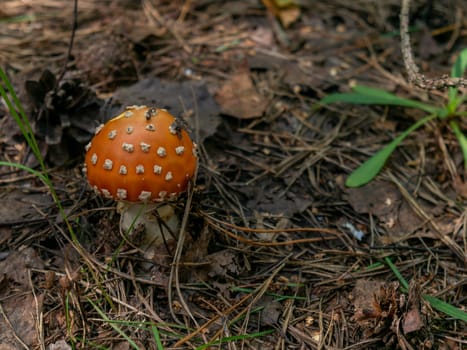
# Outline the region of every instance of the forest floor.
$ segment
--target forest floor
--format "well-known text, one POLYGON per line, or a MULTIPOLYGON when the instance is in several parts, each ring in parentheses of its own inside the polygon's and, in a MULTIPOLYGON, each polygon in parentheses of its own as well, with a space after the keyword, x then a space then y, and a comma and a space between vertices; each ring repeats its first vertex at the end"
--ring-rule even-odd
MULTIPOLYGON (((7 73, 30 120, 56 194, 63 208, 61 213, 49 189, 36 174, 11 166, 0 166, 0 349, 341 349, 466 349, 467 324, 432 306, 430 296, 467 312, 467 185, 461 148, 446 123, 434 121, 413 132, 396 150, 376 179, 364 186, 349 189, 344 183, 350 173, 424 114, 412 108, 334 104, 316 108, 317 101, 334 92, 348 92, 356 84, 379 88, 403 97, 439 105, 446 102, 447 91, 424 91, 407 82, 398 36, 400 1, 297 0, 287 7, 277 8, 278 0, 176 0, 78 0, 77 26, 71 47, 74 18, 73 2, 56 0, 3 0, 0 10, 0 66, 7 73), (179 214, 188 218, 181 259, 174 262, 175 245, 166 246, 151 260, 120 230, 116 203, 94 194, 81 171, 85 149, 96 126, 121 112, 125 106, 140 104, 160 107, 185 118, 199 147, 200 163, 194 188, 177 203, 179 214)), ((413 54, 426 77, 448 75, 460 51, 467 46, 467 3, 463 0, 413 1, 410 18, 413 54)), ((0 160, 40 170, 39 165, 4 102, 0 107, 0 160)))

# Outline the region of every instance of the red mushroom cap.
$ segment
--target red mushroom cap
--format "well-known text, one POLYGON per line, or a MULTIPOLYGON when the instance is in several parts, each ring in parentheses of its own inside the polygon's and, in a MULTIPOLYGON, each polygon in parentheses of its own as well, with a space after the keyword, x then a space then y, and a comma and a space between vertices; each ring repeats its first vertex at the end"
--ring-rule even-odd
POLYGON ((194 175, 197 164, 196 145, 174 117, 165 110, 143 106, 130 106, 122 113, 97 129, 96 134, 86 148, 85 165, 84 169, 87 175, 88 181, 93 188, 104 197, 131 202, 159 201, 176 198, 179 194, 185 191, 189 181, 194 175))

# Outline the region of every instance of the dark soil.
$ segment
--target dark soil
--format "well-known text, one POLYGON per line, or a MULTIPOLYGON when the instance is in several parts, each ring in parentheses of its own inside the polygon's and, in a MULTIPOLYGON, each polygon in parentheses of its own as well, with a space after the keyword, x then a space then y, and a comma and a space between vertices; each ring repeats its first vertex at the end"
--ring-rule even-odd
MULTIPOLYGON (((79 0, 73 44, 74 3, 55 0, 3 0, 0 10, 0 66, 7 73, 30 120, 63 213, 38 175, 12 166, 0 166, 0 349, 201 349, 210 348, 251 349, 466 349, 467 324, 438 310, 423 297, 428 294, 466 312, 467 256, 466 173, 456 137, 442 123, 431 123, 413 133, 391 157, 379 176, 367 185, 351 189, 343 185, 348 174, 423 115, 412 109, 335 104, 316 109, 316 103, 329 93, 349 91, 354 84, 377 87, 402 96, 440 105, 446 101, 447 91, 424 91, 407 82, 398 37, 400 1, 293 1, 281 8, 278 0, 244 0, 238 1, 188 0, 79 0), (120 232, 116 204, 93 193, 81 171, 86 146, 98 125, 119 114, 125 106, 142 104, 164 108, 184 119, 199 148, 200 163, 195 185, 177 204, 178 215, 187 219, 183 243, 166 245, 151 260, 120 232), (406 290, 393 270, 398 270, 410 286, 406 290)), ((412 2, 411 15, 413 54, 426 77, 448 75, 455 58, 467 44, 467 3, 462 0, 412 2)), ((41 171, 38 163, 4 102, 0 107, 0 161, 20 164, 41 171)))

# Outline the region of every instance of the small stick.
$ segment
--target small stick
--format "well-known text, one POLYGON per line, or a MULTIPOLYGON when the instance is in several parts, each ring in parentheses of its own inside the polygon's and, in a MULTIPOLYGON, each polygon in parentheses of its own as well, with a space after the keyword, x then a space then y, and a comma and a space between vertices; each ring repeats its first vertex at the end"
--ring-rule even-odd
POLYGON ((74 41, 75 35, 78 25, 78 0, 74 0, 73 19, 72 27, 69 45, 68 48, 66 61, 63 69, 60 75, 56 81, 55 88, 55 93, 57 90, 60 82, 63 78, 68 68, 68 64, 71 60, 74 41))
POLYGON ((400 16, 400 25, 401 47, 404 64, 408 74, 410 81, 420 88, 430 90, 440 90, 449 87, 467 87, 467 79, 461 78, 452 78, 447 75, 444 75, 439 78, 433 79, 429 79, 419 72, 419 69, 415 63, 413 57, 410 43, 409 28, 408 30, 410 0, 402 0, 400 16))

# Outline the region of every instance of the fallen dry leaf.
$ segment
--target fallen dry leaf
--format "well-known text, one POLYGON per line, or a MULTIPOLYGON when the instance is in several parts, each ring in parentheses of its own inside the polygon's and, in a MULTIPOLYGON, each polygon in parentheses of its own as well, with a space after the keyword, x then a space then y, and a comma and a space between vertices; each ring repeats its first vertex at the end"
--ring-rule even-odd
POLYGON ((38 346, 38 335, 36 332, 36 310, 41 313, 43 296, 39 296, 36 300, 32 294, 33 293, 21 293, 5 298, 1 298, 3 311, 8 320, 8 323, 4 317, 0 317, 0 349, 18 349, 22 348, 16 338, 19 337, 27 346, 34 347, 38 346))
POLYGON ((272 29, 268 27, 264 26, 259 26, 251 33, 250 37, 250 41, 251 39, 256 47, 257 46, 267 48, 271 48, 274 44, 274 35, 272 29))
POLYGON ((128 342, 120 342, 116 344, 112 347, 112 350, 129 350, 130 348, 130 346, 128 342))
POLYGON ((209 255, 207 258, 211 262, 208 274, 210 278, 217 276, 225 277, 232 274, 235 275, 239 273, 240 269, 238 264, 236 254, 233 252, 228 250, 224 250, 209 255))
POLYGON ((70 345, 68 345, 64 339, 63 339, 56 341, 56 342, 49 345, 48 349, 51 350, 70 350, 72 349, 70 345))
POLYGON ((281 22, 285 29, 286 28, 287 28, 292 24, 299 18, 301 13, 299 7, 292 7, 281 10, 280 9, 279 15, 278 15, 281 22))
POLYGON ((198 124, 199 130, 198 129, 199 138, 197 142, 201 143, 208 137, 214 134, 220 124, 221 120, 219 116, 219 107, 209 91, 205 82, 201 81, 194 81, 190 80, 178 82, 153 78, 141 80, 131 86, 119 88, 114 94, 109 102, 111 102, 104 112, 107 120, 121 112, 124 106, 136 104, 150 105, 168 109, 172 115, 179 116, 183 116, 192 130, 195 130, 198 124))
POLYGON ((216 96, 216 100, 220 106, 223 113, 240 119, 248 119, 261 116, 264 112, 268 103, 256 90, 248 72, 241 72, 236 74, 221 87, 216 96))
POLYGON ((294 0, 263 0, 263 4, 268 8, 268 10, 280 20, 284 28, 287 28, 299 18, 301 13, 300 8, 294 0))
POLYGON ((453 183, 454 187, 455 190, 458 195, 464 198, 467 198, 467 182, 462 180, 463 179, 459 176, 456 176, 454 179, 453 183))
POLYGON ((391 235, 399 235, 413 232, 419 228, 423 224, 423 220, 419 217, 406 199, 402 195, 396 185, 385 181, 373 181, 366 185, 358 188, 352 188, 346 189, 347 197, 349 203, 357 213, 369 213, 377 217, 386 228, 391 235))
POLYGON ((7 278, 12 280, 17 283, 25 287, 29 287, 29 269, 32 268, 42 269, 45 265, 38 255, 36 250, 32 248, 28 247, 19 251, 13 251, 10 255, 0 262, 0 275, 5 274, 7 278))
POLYGON ((423 323, 419 310, 416 308, 412 308, 404 315, 402 323, 402 327, 404 334, 407 334, 411 332, 417 331, 423 327, 423 323))
POLYGON ((421 295, 420 286, 418 282, 414 279, 410 281, 407 304, 408 310, 403 316, 402 321, 402 329, 405 335, 406 334, 417 331, 423 327, 424 325, 423 319, 420 313, 420 301, 421 295))
POLYGON ((349 204, 352 206, 357 213, 370 213, 380 218, 388 218, 396 215, 397 209, 400 205, 401 199, 402 196, 396 186, 392 183, 380 181, 373 181, 366 185, 356 188, 349 188, 346 190, 348 197, 349 204))
POLYGON ((259 304, 259 306, 263 306, 261 313, 261 323, 268 325, 272 325, 276 324, 280 317, 282 312, 283 307, 280 302, 279 302, 270 296, 265 296, 259 304))

